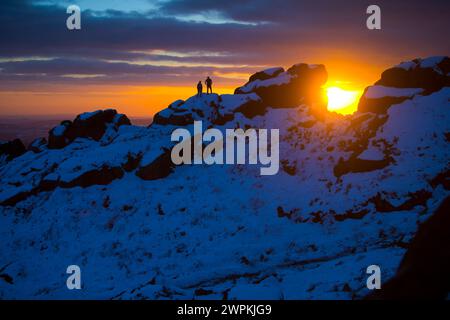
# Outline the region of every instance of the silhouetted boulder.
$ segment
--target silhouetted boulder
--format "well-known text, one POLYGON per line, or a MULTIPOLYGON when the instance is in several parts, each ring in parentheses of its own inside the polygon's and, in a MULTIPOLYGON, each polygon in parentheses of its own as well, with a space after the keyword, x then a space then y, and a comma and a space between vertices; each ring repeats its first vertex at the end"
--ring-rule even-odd
POLYGON ((171 159, 171 153, 170 149, 163 149, 160 154, 155 157, 150 161, 144 158, 143 162, 144 164, 140 166, 136 172, 136 176, 137 176, 144 180, 154 180, 161 179, 166 177, 173 172, 174 165, 171 159))
POLYGON ((127 116, 123 114, 116 114, 114 118, 113 117, 113 122, 116 127, 118 127, 124 125, 131 125, 131 122, 127 116))
POLYGON ((48 148, 53 149, 63 148, 77 138, 89 138, 97 141, 100 140, 109 126, 113 127, 115 129, 122 125, 130 125, 131 123, 129 119, 123 114, 118 114, 116 110, 112 109, 105 110, 99 110, 92 112, 88 112, 78 115, 73 122, 67 120, 63 121, 60 125, 49 131, 48 148))
POLYGON ((400 64, 383 72, 380 79, 375 84, 389 87, 402 88, 420 88, 424 89, 424 94, 429 94, 437 91, 446 86, 450 86, 450 57, 438 56, 424 59, 417 59, 400 64))
POLYGON ((95 140, 100 140, 104 133, 106 129, 106 124, 112 122, 118 111, 112 109, 108 109, 103 111, 99 110, 92 112, 84 113, 77 116, 73 122, 72 126, 70 126, 67 133, 67 137, 72 140, 78 137, 87 137, 91 138, 95 140))
POLYGON ((358 111, 363 112, 371 112, 381 114, 385 114, 391 105, 398 104, 404 101, 413 97, 418 94, 422 94, 425 89, 419 88, 403 88, 387 87, 379 85, 375 85, 366 88, 364 92, 359 101, 358 107, 358 111))
POLYGON ((310 104, 316 101, 322 100, 321 93, 321 87, 327 82, 327 73, 323 65, 310 65, 302 63, 293 66, 286 71, 279 68, 269 69, 271 72, 264 71, 252 75, 247 83, 243 86, 236 89, 235 94, 255 93, 261 97, 264 103, 272 107, 295 107, 303 103, 310 104))
POLYGON ((417 59, 400 64, 383 72, 380 79, 372 86, 366 88, 359 102, 358 111, 365 112, 386 113, 391 105, 398 104, 419 94, 424 95, 428 95, 450 85, 450 58, 442 56, 440 57, 432 57, 424 59, 417 59))
POLYGON ((182 111, 174 110, 169 108, 161 111, 156 114, 153 119, 153 123, 158 124, 165 125, 169 125, 184 126, 193 123, 194 119, 192 113, 188 111, 180 112, 182 111))
POLYGON ((0 158, 2 158, 6 160, 6 161, 10 161, 26 152, 25 146, 24 146, 23 142, 19 139, 14 139, 14 140, 2 143, 0 143, 0 158))
POLYGON ((64 147, 71 142, 68 138, 67 135, 68 128, 72 125, 71 121, 66 120, 66 121, 61 122, 61 124, 53 128, 49 131, 48 142, 48 148, 53 149, 59 149, 64 147))

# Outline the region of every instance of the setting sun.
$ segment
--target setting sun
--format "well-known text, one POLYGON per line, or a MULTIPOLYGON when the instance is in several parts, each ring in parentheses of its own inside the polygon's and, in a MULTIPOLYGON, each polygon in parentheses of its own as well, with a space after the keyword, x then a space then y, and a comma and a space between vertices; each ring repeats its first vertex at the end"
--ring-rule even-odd
POLYGON ((341 88, 337 87, 326 87, 326 92, 328 100, 328 110, 336 112, 342 114, 350 114, 356 111, 358 103, 359 97, 361 96, 361 92, 359 91, 345 90, 341 88))

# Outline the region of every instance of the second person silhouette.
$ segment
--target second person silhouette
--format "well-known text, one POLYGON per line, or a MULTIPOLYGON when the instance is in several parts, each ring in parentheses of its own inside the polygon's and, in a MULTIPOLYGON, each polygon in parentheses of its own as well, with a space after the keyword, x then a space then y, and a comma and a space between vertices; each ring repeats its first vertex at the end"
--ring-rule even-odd
POLYGON ((207 94, 212 93, 212 81, 210 77, 208 76, 206 80, 205 79, 205 83, 207 87, 207 94))

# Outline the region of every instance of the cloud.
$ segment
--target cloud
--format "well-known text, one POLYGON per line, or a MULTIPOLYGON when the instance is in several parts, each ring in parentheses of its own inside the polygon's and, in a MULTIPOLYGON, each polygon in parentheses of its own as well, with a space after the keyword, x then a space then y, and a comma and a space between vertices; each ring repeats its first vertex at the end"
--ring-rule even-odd
MULTIPOLYGON (((356 56, 367 63, 398 61, 392 57, 403 56, 413 57, 435 54, 446 54, 450 51, 449 44, 443 36, 450 26, 448 18, 449 6, 447 1, 409 1, 406 6, 397 2, 383 0, 377 1, 382 8, 382 30, 378 32, 368 31, 365 27, 365 16, 366 1, 341 1, 321 0, 309 1, 287 0, 282 3, 266 0, 216 1, 206 0, 179 0, 152 2, 149 10, 125 11, 112 9, 100 11, 82 10, 82 31, 70 31, 64 26, 67 15, 63 6, 53 5, 51 1, 37 2, 18 0, 3 0, 0 5, 0 18, 2 22, 0 36, 0 58, 35 57, 50 57, 50 60, 8 61, 1 63, 0 81, 17 83, 26 78, 31 82, 40 73, 40 81, 62 81, 61 75, 98 74, 103 76, 82 80, 94 82, 121 81, 153 82, 185 79, 190 82, 197 74, 211 73, 222 74, 239 74, 252 71, 263 66, 284 65, 301 61, 317 63, 325 56, 332 57, 337 52, 342 56, 356 56)), ((99 0, 96 8, 108 8, 107 2, 102 6, 99 0)), ((66 77, 63 81, 79 81, 80 79, 66 77)))
POLYGON ((0 62, 0 80, 5 88, 13 89, 19 83, 25 84, 35 82, 43 83, 74 84, 111 84, 144 85, 156 84, 177 85, 196 82, 207 75, 212 75, 223 84, 231 84, 230 75, 248 74, 257 71, 253 67, 239 66, 228 66, 219 68, 212 66, 159 66, 143 64, 135 64, 124 62, 108 62, 94 59, 66 58, 57 58, 53 59, 29 60, 18 61, 14 59, 10 61, 0 62))

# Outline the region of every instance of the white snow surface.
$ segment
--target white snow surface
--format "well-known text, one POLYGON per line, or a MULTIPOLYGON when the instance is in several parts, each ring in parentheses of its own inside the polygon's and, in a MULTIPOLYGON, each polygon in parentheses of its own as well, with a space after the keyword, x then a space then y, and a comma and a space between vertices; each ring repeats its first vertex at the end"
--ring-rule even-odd
POLYGON ((270 68, 263 70, 264 73, 270 76, 274 75, 277 71, 278 72, 285 70, 281 67, 272 67, 274 68, 270 68))
POLYGON ((368 87, 367 91, 364 96, 369 99, 377 99, 385 97, 412 97, 413 95, 420 94, 424 90, 421 88, 400 88, 388 87, 379 85, 376 85, 368 87))
POLYGON ((432 56, 434 57, 430 57, 421 60, 420 65, 423 68, 433 68, 443 60, 445 59, 445 56, 432 56))
POLYGON ((276 77, 264 80, 256 79, 258 80, 253 81, 242 87, 240 87, 240 90, 244 93, 248 93, 252 92, 255 88, 262 87, 268 87, 276 85, 280 85, 289 83, 289 82, 293 76, 287 73, 288 72, 283 72, 276 77))
POLYGON ((60 125, 56 126, 53 130, 53 134, 56 136, 62 136, 67 128, 67 127, 63 125, 60 125))
MULTIPOLYGON (((429 181, 449 167, 450 151, 445 135, 450 131, 450 114, 448 110, 450 87, 427 96, 416 96, 390 108, 386 120, 368 140, 366 151, 360 154, 360 159, 379 160, 382 154, 389 154, 395 161, 383 169, 346 174, 338 178, 332 172, 340 157, 347 160, 353 151, 347 147, 366 134, 369 122, 384 116, 368 113, 342 117, 327 115, 323 121, 316 121, 305 105, 290 109, 269 108, 266 114, 249 119, 237 112, 234 119, 216 128, 280 128, 280 172, 274 176, 260 176, 258 165, 182 165, 166 178, 148 181, 140 179, 132 170, 107 185, 65 188, 35 192, 14 205, 0 207, 0 272, 13 278, 13 285, 0 279, 0 299, 268 299, 357 299, 366 295, 366 267, 373 264, 381 266, 384 282, 394 274, 405 251, 399 243, 411 241, 419 223, 427 219, 449 192, 441 186, 432 187, 429 181), (378 212, 372 199, 377 195, 396 205, 404 203, 416 191, 430 192, 429 199, 407 211, 378 212), (74 263, 82 269, 82 290, 68 290, 66 268, 74 263), (351 215, 358 212, 365 212, 361 218, 351 215), (313 122, 312 126, 304 126, 305 121, 313 122)), ((43 179, 70 182, 84 173, 104 167, 117 167, 126 162, 128 156, 142 155, 141 166, 151 163, 166 148, 171 147, 170 135, 176 126, 153 125, 149 127, 121 126, 105 142, 79 138, 63 149, 43 151, 37 154, 30 152, 0 166, 0 202, 33 190, 43 179)), ((193 108, 200 110, 206 129, 212 116, 210 102, 219 100, 217 95, 205 95, 177 103, 176 108, 191 113, 193 108)), ((244 99, 258 99, 252 95, 222 95, 222 112, 232 112, 244 99)))
POLYGON ((397 68, 401 68, 406 70, 410 70, 416 68, 416 67, 425 68, 433 68, 436 72, 441 72, 440 67, 439 69, 438 64, 442 62, 446 57, 447 56, 432 56, 424 59, 417 59, 417 63, 416 61, 409 61, 403 62, 395 66, 397 68))

